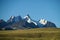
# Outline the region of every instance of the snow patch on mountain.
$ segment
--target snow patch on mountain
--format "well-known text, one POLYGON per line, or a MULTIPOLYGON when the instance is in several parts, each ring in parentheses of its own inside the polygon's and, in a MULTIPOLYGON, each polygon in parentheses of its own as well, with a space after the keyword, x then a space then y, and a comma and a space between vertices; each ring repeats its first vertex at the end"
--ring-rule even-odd
POLYGON ((13 17, 15 16, 11 16, 11 19, 15 18, 13 17))
POLYGON ((15 16, 11 16, 10 19, 11 22, 15 16))
POLYGON ((34 23, 36 25, 38 24, 32 20, 29 15, 28 15, 23 18, 28 20, 25 20, 29 23, 34 23))
POLYGON ((36 26, 37 24, 37 23, 33 21, 32 21, 36 26))
POLYGON ((29 23, 33 22, 29 19, 26 21, 29 23))
POLYGON ((23 18, 29 23, 31 23, 31 20, 29 16, 28 15, 23 18))
POLYGON ((43 19, 42 19, 38 22, 44 25, 48 24, 47 23, 47 20, 43 19))
POLYGON ((26 18, 29 19, 29 17, 27 16, 25 16, 24 19, 26 18))

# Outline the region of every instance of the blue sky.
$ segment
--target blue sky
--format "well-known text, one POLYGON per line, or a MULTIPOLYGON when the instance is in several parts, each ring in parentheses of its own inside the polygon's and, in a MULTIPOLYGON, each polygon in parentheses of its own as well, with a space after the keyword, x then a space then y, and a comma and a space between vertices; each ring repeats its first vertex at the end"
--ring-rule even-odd
POLYGON ((10 17, 11 16, 16 16, 21 15, 23 17, 27 15, 28 13, 31 17, 31 18, 38 21, 39 20, 42 18, 43 18, 56 24, 58 28, 59 27, 60 29, 60 0, 0 0, 0 19, 8 20, 10 17))

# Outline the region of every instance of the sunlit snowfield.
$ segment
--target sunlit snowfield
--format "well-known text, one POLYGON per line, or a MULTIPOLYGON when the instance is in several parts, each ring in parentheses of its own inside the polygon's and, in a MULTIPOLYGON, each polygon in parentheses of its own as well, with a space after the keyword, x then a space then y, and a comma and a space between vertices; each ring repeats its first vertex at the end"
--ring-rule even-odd
POLYGON ((60 28, 33 28, 35 29, 30 29, 18 30, 4 30, 0 31, 0 40, 60 40, 60 28))

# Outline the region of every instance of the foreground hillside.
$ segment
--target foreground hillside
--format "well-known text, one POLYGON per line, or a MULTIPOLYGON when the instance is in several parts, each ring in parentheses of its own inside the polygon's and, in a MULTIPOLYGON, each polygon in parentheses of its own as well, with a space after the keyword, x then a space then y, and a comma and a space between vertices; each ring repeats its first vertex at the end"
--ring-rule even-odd
POLYGON ((30 29, 18 30, 4 30, 0 31, 0 40, 60 40, 60 29, 58 28, 36 28, 34 29, 30 29))

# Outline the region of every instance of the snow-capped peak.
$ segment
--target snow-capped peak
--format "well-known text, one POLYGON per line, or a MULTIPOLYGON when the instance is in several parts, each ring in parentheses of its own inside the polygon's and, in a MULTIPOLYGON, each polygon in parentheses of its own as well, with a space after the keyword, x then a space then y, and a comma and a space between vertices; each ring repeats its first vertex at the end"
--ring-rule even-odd
POLYGON ((24 18, 30 19, 30 16, 28 15, 23 18, 26 19, 24 18))
POLYGON ((25 16, 24 19, 26 18, 30 18, 27 16, 25 16))
POLYGON ((27 19, 25 20, 29 23, 34 23, 36 25, 38 24, 32 20, 29 15, 25 16, 24 19, 27 19))
POLYGON ((31 20, 29 15, 28 15, 23 18, 29 23, 31 23, 31 20))
POLYGON ((47 20, 43 19, 42 19, 38 22, 44 25, 47 24, 47 20))
POLYGON ((12 19, 16 16, 11 16, 11 20, 12 19))
POLYGON ((15 16, 11 16, 10 18, 11 22, 15 16))

